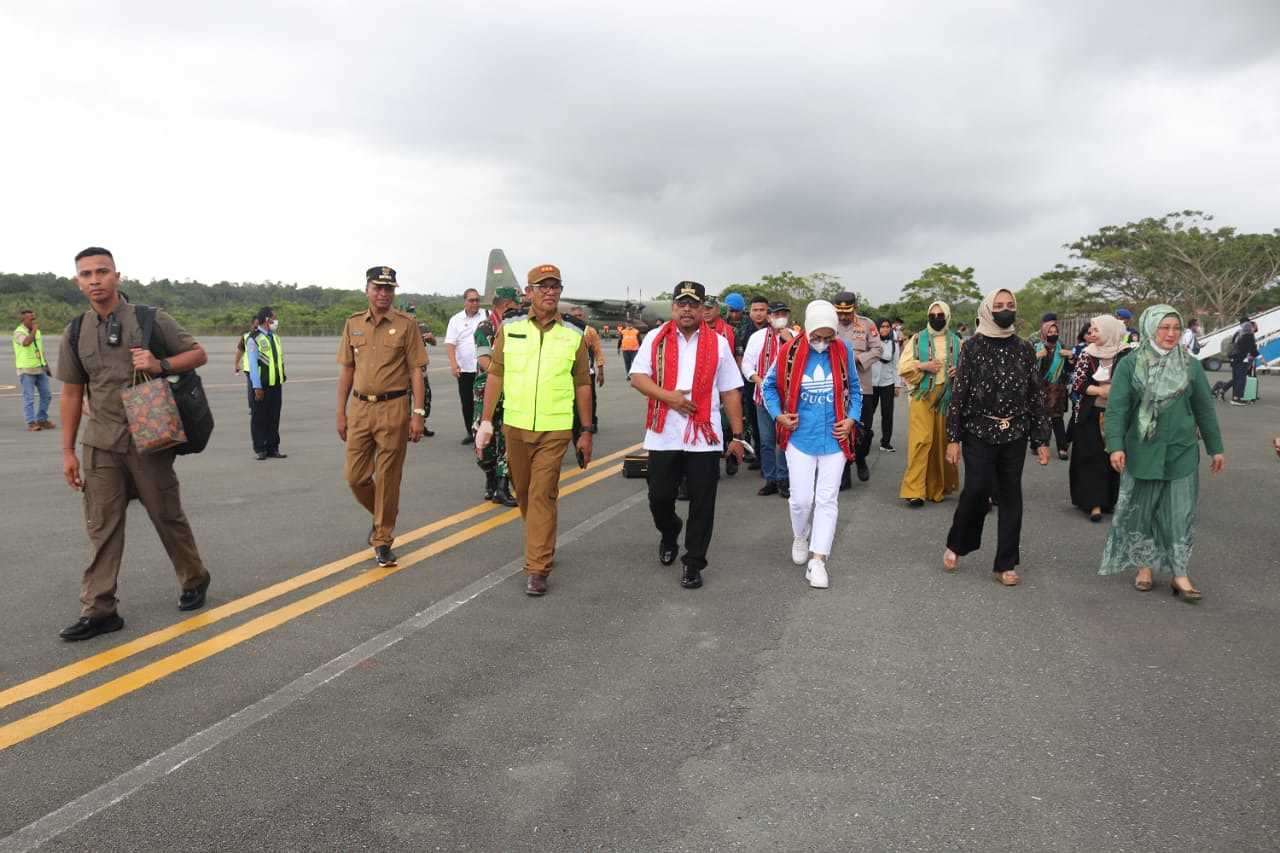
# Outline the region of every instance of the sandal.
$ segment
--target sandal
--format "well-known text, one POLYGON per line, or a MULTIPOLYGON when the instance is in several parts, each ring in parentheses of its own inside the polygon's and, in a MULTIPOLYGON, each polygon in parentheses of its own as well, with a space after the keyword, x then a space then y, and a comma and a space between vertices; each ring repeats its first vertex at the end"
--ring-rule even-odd
POLYGON ((1012 587, 1020 584, 1020 578, 1015 570, 1007 570, 1007 571, 996 573, 995 576, 998 582, 1007 587, 1012 587))
POLYGON ((958 556, 950 549, 944 550, 943 561, 943 566, 945 571, 950 572, 955 572, 957 568, 958 556))
POLYGON ((1188 603, 1194 604, 1199 602, 1203 597, 1201 592, 1193 586, 1190 585, 1189 579, 1187 579, 1188 587, 1180 587, 1176 582, 1178 578, 1174 578, 1171 582, 1171 589, 1174 597, 1181 595, 1182 599, 1188 603))
POLYGON ((1152 574, 1150 569, 1144 568, 1139 570, 1134 582, 1134 588, 1141 592, 1151 591, 1153 585, 1152 574), (1146 572, 1146 576, 1144 579, 1141 573, 1146 572))

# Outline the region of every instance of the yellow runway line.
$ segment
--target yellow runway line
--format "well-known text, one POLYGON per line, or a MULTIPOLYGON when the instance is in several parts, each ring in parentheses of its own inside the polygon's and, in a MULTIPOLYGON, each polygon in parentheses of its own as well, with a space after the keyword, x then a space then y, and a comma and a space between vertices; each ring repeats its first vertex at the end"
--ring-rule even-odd
MULTIPOLYGON (((297 617, 380 581, 417 563, 519 518, 519 509, 512 509, 425 546, 402 559, 399 566, 372 569, 255 618, 245 623, 39 711, 0 727, 0 752, 5 749, 138 690, 147 685, 286 623, 297 617)), ((616 474, 622 468, 618 465, 585 477, 561 489, 561 498, 616 474)))
MULTIPOLYGON (((181 621, 0 691, 0 708, 28 699, 184 635, 201 629, 249 609, 336 574, 371 559, 367 551, 351 555, 318 567, 202 612, 198 615, 181 621)), ((397 537, 396 545, 409 544, 445 528, 490 512, 500 505, 485 502, 433 522, 397 537)), ((588 471, 610 463, 640 446, 634 445, 593 461, 588 467, 588 471)), ((586 473, 577 469, 561 474, 561 483, 586 473)))

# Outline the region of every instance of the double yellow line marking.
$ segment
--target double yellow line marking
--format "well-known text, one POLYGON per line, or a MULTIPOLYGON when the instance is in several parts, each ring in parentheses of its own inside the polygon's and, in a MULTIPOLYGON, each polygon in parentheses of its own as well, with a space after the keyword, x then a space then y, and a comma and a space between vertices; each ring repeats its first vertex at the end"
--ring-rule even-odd
MULTIPOLYGON (((315 609, 378 582, 417 563, 519 518, 519 510, 511 509, 431 543, 399 559, 399 566, 372 569, 257 617, 245 623, 8 724, 0 727, 0 751, 121 697, 195 663, 237 645, 315 609)), ((30 698, 151 648, 318 581, 368 560, 363 552, 313 569, 185 620, 15 686, 0 692, 0 708, 30 698)), ((451 525, 490 512, 495 504, 480 504, 398 537, 398 544, 410 543, 451 525)), ((620 467, 612 465, 560 489, 561 498, 615 475, 620 467)), ((638 447, 634 445, 593 462, 588 470, 605 466, 638 447)), ((579 476, 583 472, 573 471, 561 475, 562 482, 579 476)))

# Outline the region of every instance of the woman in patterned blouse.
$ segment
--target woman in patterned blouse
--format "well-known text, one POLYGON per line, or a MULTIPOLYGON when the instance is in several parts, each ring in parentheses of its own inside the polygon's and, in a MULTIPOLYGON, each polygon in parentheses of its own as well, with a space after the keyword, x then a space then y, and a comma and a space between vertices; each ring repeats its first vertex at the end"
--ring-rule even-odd
POLYGON ((997 578, 1004 586, 1017 586, 1022 509, 1021 478, 1029 441, 1041 465, 1048 465, 1050 429, 1044 402, 1043 385, 1032 346, 1015 335, 1016 303, 1011 291, 1002 289, 989 293, 980 306, 977 334, 963 345, 947 418, 948 461, 958 463, 963 449, 965 480, 948 537, 943 560, 946 571, 954 571, 959 557, 979 549, 983 525, 992 498, 998 496, 998 540, 993 569, 997 578))

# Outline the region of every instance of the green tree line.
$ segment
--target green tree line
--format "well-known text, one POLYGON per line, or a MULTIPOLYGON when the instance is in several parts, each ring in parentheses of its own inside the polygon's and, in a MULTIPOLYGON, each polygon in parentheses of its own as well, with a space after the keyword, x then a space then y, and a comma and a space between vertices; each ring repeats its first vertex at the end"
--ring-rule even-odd
MULTIPOLYGON (((145 283, 127 279, 122 281, 121 290, 131 302, 162 307, 193 333, 209 335, 235 335, 247 330, 256 311, 263 306, 275 308, 283 329, 289 335, 338 335, 346 317, 368 305, 363 292, 275 282, 250 283, 175 281, 166 278, 145 283)), ((75 316, 86 309, 86 300, 73 279, 49 273, 22 274, 0 273, 0 315, 11 319, 16 324, 19 312, 26 307, 38 311, 43 329, 51 333, 64 327, 75 316)), ((404 310, 413 305, 418 318, 438 334, 443 334, 449 317, 463 306, 461 296, 404 293, 397 296, 397 306, 404 310)))

